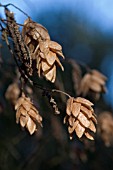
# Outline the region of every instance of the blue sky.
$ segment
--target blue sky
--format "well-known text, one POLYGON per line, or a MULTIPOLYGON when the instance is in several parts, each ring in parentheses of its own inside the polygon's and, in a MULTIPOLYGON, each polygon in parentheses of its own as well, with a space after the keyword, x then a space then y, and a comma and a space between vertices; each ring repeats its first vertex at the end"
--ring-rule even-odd
MULTIPOLYGON (((37 13, 44 10, 48 8, 52 8, 53 10, 58 9, 70 9, 74 12, 78 14, 80 18, 81 17, 86 22, 92 23, 90 24, 97 26, 101 31, 106 32, 111 32, 113 29, 113 0, 16 0, 1 0, 0 2, 4 4, 11 3, 13 3, 25 11, 31 16, 35 13, 37 13)), ((23 21, 25 19, 23 15, 12 7, 9 9, 13 9, 13 10, 17 15, 17 19, 23 21)))

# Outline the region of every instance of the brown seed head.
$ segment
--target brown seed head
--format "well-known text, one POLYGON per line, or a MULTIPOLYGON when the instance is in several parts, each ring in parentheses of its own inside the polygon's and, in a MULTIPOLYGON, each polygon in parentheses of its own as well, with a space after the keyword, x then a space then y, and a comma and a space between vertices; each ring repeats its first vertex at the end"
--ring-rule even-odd
POLYGON ((92 140, 94 140, 93 136, 90 133, 91 131, 95 133, 96 131, 96 129, 95 124, 97 123, 96 116, 95 116, 93 108, 92 109, 93 104, 88 100, 84 98, 79 97, 75 98, 72 97, 68 99, 67 103, 66 112, 67 114, 65 118, 64 119, 64 123, 67 123, 68 125, 68 131, 70 135, 70 139, 72 139, 72 137, 75 130, 76 135, 80 138, 84 135, 89 139, 92 140))
POLYGON ((105 83, 106 83, 107 78, 102 74, 98 71, 96 70, 91 70, 91 72, 84 75, 84 76, 81 81, 79 90, 78 91, 78 95, 82 94, 84 97, 90 92, 92 91, 93 92, 96 94, 95 96, 95 100, 97 97, 97 100, 100 96, 100 93, 105 93, 106 91, 105 83))
POLYGON ((113 145, 113 118, 112 113, 108 112, 109 111, 106 111, 102 112, 100 115, 99 113, 98 120, 98 133, 101 137, 107 147, 108 146, 113 145))
POLYGON ((37 63, 37 67, 39 78, 41 74, 43 74, 47 80, 48 80, 54 83, 54 82, 56 78, 56 64, 58 64, 61 68, 63 71, 64 69, 58 57, 58 55, 62 56, 64 58, 62 51, 62 47, 57 43, 53 41, 47 40, 45 41, 40 41, 39 44, 39 55, 40 56, 36 57, 37 63))
POLYGON ((55 83, 54 82, 56 78, 56 65, 59 65, 63 71, 64 69, 58 57, 58 55, 62 56, 64 59, 64 56, 62 52, 62 48, 61 45, 56 42, 50 40, 50 37, 47 30, 41 25, 32 21, 31 19, 27 19, 24 24, 23 28, 22 33, 24 40, 25 43, 28 47, 31 54, 31 56, 32 60, 36 59, 36 66, 39 78, 41 75, 45 76, 45 78, 53 83, 55 83))
POLYGON ((38 110, 34 107, 32 101, 31 103, 30 98, 25 97, 25 96, 23 93, 22 95, 18 100, 16 103, 15 107, 16 113, 16 123, 21 123, 19 124, 23 127, 26 127, 29 132, 31 135, 37 130, 36 123, 37 121, 39 125, 42 126, 42 118, 39 114, 38 110))

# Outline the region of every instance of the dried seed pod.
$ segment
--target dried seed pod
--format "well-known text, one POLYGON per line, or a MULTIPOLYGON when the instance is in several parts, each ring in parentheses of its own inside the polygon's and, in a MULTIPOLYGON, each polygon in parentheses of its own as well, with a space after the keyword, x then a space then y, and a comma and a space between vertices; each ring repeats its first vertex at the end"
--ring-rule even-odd
POLYGON ((69 115, 70 117, 71 114, 73 103, 74 98, 72 97, 68 99, 67 102, 66 112, 68 116, 69 115))
POLYGON ((47 30, 41 25, 32 21, 31 19, 27 19, 24 24, 22 32, 22 36, 23 34, 25 44, 27 45, 31 54, 32 60, 36 59, 36 66, 39 78, 41 75, 45 76, 45 78, 53 83, 55 82, 56 76, 56 65, 59 65, 63 71, 64 69, 58 57, 58 55, 62 56, 64 59, 64 56, 62 52, 62 48, 61 45, 56 42, 50 40, 50 37, 47 30))
POLYGON ((46 57, 47 64, 48 63, 51 67, 53 65, 55 61, 57 56, 56 55, 56 54, 50 51, 49 51, 46 57))
POLYGON ((50 37, 47 30, 46 29, 46 28, 39 24, 35 22, 33 22, 29 17, 26 21, 25 19, 24 25, 22 31, 22 35, 24 39, 25 44, 27 45, 31 54, 32 59, 35 59, 39 57, 39 54, 41 58, 42 55, 40 53, 41 51, 44 55, 46 53, 47 55, 46 51, 48 49, 44 47, 46 47, 46 43, 43 43, 42 45, 42 41, 46 42, 44 41, 46 40, 50 40, 50 37))
POLYGON ((48 41, 48 45, 50 50, 59 55, 63 57, 64 58, 65 58, 62 52, 62 46, 56 42, 52 41, 48 41))
POLYGON ((105 81, 106 81, 107 77, 106 79, 106 76, 105 76, 101 73, 98 71, 94 69, 90 72, 92 72, 92 74, 101 79, 105 81))
POLYGON ((29 18, 26 20, 25 19, 24 26, 22 32, 23 38, 24 36, 27 37, 31 37, 29 36, 33 37, 34 40, 38 40, 39 38, 39 37, 43 40, 47 40, 48 39, 49 41, 50 37, 46 28, 40 24, 37 23, 33 21, 29 18))
POLYGON ((31 135, 37 130, 36 123, 37 121, 39 125, 42 126, 42 118, 39 114, 38 110, 34 107, 32 101, 31 103, 30 98, 27 98, 24 94, 24 92, 22 95, 17 101, 15 105, 16 115, 16 123, 19 123, 20 121, 20 125, 23 127, 26 127, 29 132, 31 135))
POLYGON ((112 144, 113 146, 113 117, 112 113, 108 111, 103 111, 105 112, 100 113, 98 117, 98 128, 97 130, 99 131, 97 131, 99 135, 102 139, 107 147, 111 146, 112 144))
POLYGON ((80 86, 78 91, 78 95, 82 94, 84 97, 89 93, 93 92, 95 95, 92 96, 96 99, 99 99, 101 93, 105 93, 106 91, 105 83, 106 83, 107 78, 102 74, 98 71, 96 70, 91 70, 89 73, 85 74, 81 81, 80 86))
POLYGON ((6 99, 10 100, 14 105, 17 100, 20 94, 20 90, 18 84, 17 83, 13 83, 9 85, 6 91, 5 95, 6 99))
POLYGON ((70 97, 67 101, 66 113, 67 113, 66 117, 64 119, 64 123, 67 123, 68 125, 68 131, 70 135, 71 140, 74 132, 75 131, 77 136, 80 138, 84 135, 89 139, 93 140, 93 137, 91 133, 90 135, 90 131, 95 133, 96 131, 96 129, 95 124, 97 123, 93 108, 92 109, 93 104, 88 100, 84 98, 78 97, 76 98, 70 97))
MULTIPOLYGON (((62 47, 57 43, 53 41, 47 40, 45 41, 40 41, 39 46, 39 48, 40 52, 38 57, 40 58, 40 67, 39 66, 38 62, 39 63, 38 61, 37 66, 37 67, 39 78, 41 73, 45 76, 45 78, 48 80, 54 83, 54 82, 56 78, 56 64, 58 64, 61 68, 63 71, 64 69, 57 55, 59 53, 57 53, 59 50, 61 54, 62 52, 62 47)), ((61 56, 64 58, 63 53, 61 56)))
POLYGON ((53 64, 52 68, 47 71, 46 70, 43 74, 46 78, 48 80, 52 82, 53 83, 54 83, 56 76, 56 66, 54 65, 53 64))

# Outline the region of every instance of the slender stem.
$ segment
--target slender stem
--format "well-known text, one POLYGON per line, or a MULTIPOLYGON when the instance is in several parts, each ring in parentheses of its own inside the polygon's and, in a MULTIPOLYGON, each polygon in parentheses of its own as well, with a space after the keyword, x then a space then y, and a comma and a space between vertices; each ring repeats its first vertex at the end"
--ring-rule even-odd
POLYGON ((67 93, 63 91, 55 89, 52 89, 52 92, 56 92, 61 93, 69 97, 70 98, 72 97, 67 93))
POLYGON ((20 11, 29 18, 30 18, 30 16, 22 10, 13 4, 10 3, 6 5, 2 5, 0 2, 0 6, 2 7, 6 7, 5 8, 8 6, 12 6, 19 10, 20 11))

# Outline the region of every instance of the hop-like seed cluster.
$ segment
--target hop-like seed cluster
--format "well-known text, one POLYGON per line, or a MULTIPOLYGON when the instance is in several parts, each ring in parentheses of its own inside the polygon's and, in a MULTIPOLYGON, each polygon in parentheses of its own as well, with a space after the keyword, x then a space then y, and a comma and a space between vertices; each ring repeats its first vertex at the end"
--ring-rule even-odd
POLYGON ((67 103, 66 112, 67 114, 64 119, 64 123, 67 123, 68 125, 68 131, 70 135, 70 139, 72 139, 74 131, 79 138, 80 138, 84 135, 88 138, 92 140, 94 140, 93 136, 90 133, 90 131, 94 132, 95 134, 96 130, 95 124, 97 123, 96 116, 95 116, 93 108, 92 109, 93 104, 88 100, 80 97, 74 98, 72 97, 68 99, 67 103))
POLYGON ((31 59, 34 60, 32 59, 36 60, 36 69, 37 67, 39 77, 40 77, 42 73, 46 78, 48 80, 52 82, 54 82, 56 78, 56 64, 58 64, 61 68, 63 71, 64 69, 58 57, 58 55, 62 56, 64 59, 64 56, 62 52, 62 48, 61 45, 56 42, 50 40, 50 37, 46 28, 39 24, 34 22, 30 19, 27 19, 24 24, 22 32, 22 36, 23 34, 25 44, 27 45, 30 51, 31 55, 31 59))
POLYGON ((97 94, 96 98, 99 98, 100 97, 100 93, 102 93, 106 92, 106 88, 105 85, 107 78, 102 74, 98 71, 96 70, 91 70, 89 73, 85 74, 81 81, 80 87, 78 93, 78 95, 82 94, 84 97, 90 92, 88 91, 92 91, 96 94, 97 94))
POLYGON ((22 95, 18 100, 16 103, 15 107, 16 113, 16 121, 17 125, 19 122, 22 127, 26 127, 29 132, 31 135, 37 130, 36 123, 37 121, 41 127, 42 125, 42 118, 39 114, 38 110, 34 107, 32 101, 31 103, 30 98, 25 97, 25 96, 23 93, 22 95))
POLYGON ((102 112, 100 115, 99 113, 98 120, 98 133, 104 142, 107 147, 111 146, 112 144, 113 146, 113 116, 111 112, 106 111, 102 112))

